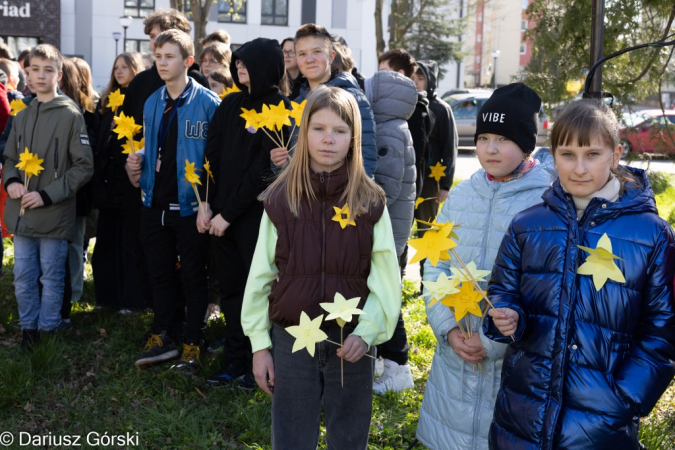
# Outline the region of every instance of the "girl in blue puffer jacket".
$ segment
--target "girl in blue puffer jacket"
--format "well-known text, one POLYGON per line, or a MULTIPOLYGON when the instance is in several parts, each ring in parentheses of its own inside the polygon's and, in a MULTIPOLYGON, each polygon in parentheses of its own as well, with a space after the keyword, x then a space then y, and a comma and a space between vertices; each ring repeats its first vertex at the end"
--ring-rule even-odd
POLYGON ((639 418, 648 415, 673 378, 675 354, 675 307, 672 281, 675 271, 675 238, 672 227, 658 216, 654 196, 644 170, 618 166, 621 150, 617 120, 608 106, 585 99, 568 105, 560 114, 551 133, 552 150, 559 178, 544 195, 544 203, 527 209, 515 217, 501 245, 487 293, 494 304, 484 324, 485 335, 498 342, 509 343, 489 437, 491 449, 520 449, 629 450, 641 448, 638 439, 639 418))
MULTIPOLYGON (((540 97, 531 89, 522 83, 515 83, 496 90, 479 111, 476 130, 476 153, 483 168, 452 189, 437 219, 438 223, 451 221, 462 225, 455 230, 459 238, 456 250, 465 262, 475 261, 478 269, 491 271, 501 241, 514 215, 528 207, 541 202, 541 196, 552 183, 550 172, 530 156, 536 145, 537 127, 537 115, 541 105, 540 97)), ((437 303, 427 307, 427 316, 438 342, 426 388, 416 436, 426 447, 437 450, 488 449, 487 438, 499 385, 505 345, 491 341, 477 332, 472 339, 464 340, 453 314, 446 306, 437 303), (481 362, 482 371, 474 365, 481 362)), ((435 268, 427 261, 424 272, 424 281, 436 281, 441 271, 450 276, 450 261, 440 261, 435 268)), ((480 330, 480 319, 476 316, 471 329, 480 330)), ((432 298, 426 297, 427 306, 432 298)))

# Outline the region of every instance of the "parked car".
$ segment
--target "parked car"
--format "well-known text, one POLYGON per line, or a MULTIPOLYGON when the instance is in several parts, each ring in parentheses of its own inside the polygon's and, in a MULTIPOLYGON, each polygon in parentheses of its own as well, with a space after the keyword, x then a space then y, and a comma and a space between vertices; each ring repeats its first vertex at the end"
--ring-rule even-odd
MULTIPOLYGON (((457 99, 450 105, 453 111, 459 139, 459 147, 475 147, 474 138, 476 127, 476 120, 478 112, 483 105, 491 95, 492 92, 477 94, 460 94, 456 95, 457 99)), ((550 125, 548 117, 542 107, 539 114, 539 125, 536 146, 547 146, 547 142, 550 125)))
POLYGON ((675 110, 650 109, 631 112, 623 113, 620 123, 619 133, 623 149, 622 157, 626 156, 628 152, 645 153, 656 153, 675 154, 675 110))
POLYGON ((489 97, 493 91, 492 89, 472 88, 463 88, 461 89, 455 89, 448 91, 443 94, 441 98, 445 101, 450 104, 457 100, 476 95, 479 96, 486 95, 489 97))

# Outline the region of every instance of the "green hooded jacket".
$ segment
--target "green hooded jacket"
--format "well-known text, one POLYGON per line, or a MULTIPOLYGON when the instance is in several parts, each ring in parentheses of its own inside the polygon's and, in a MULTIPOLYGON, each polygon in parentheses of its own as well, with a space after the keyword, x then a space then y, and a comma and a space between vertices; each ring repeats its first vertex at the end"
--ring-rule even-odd
POLYGON ((44 170, 29 179, 28 192, 36 191, 40 193, 45 206, 27 210, 19 217, 21 205, 19 200, 8 198, 4 218, 8 231, 16 235, 29 237, 72 240, 76 217, 75 194, 93 175, 93 156, 83 117, 77 105, 63 94, 46 103, 35 100, 15 116, 5 150, 4 182, 6 187, 15 182, 24 183, 25 173, 16 167, 20 160, 20 155, 25 149, 43 159, 42 166, 44 170))

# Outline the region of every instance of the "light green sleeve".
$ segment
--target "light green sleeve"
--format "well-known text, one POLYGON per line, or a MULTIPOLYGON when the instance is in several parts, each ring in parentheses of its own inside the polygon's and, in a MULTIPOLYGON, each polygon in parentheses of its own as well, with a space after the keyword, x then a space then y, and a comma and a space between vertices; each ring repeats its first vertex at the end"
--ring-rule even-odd
POLYGON ((388 341, 393 334, 401 309, 401 283, 400 274, 392 227, 388 211, 386 207, 379 221, 375 224, 373 232, 373 246, 371 258, 371 268, 367 283, 370 292, 363 308, 365 314, 359 315, 359 323, 352 334, 358 335, 370 346, 379 344, 388 341))
POLYGON ((262 215, 258 239, 246 285, 241 314, 241 322, 244 334, 251 340, 252 352, 271 348, 272 344, 269 332, 271 325, 269 314, 269 296, 278 271, 274 262, 277 239, 277 231, 266 212, 262 215))

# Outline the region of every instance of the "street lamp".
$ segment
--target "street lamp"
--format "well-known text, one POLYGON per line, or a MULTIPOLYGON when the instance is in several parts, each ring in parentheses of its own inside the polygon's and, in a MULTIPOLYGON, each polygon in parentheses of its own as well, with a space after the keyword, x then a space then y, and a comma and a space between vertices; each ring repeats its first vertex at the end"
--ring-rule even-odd
POLYGON ((493 88, 497 90, 497 58, 498 60, 500 54, 500 50, 496 50, 492 52, 492 56, 494 60, 494 65, 493 63, 494 69, 493 73, 494 79, 494 84, 493 88))
POLYGON ((123 46, 123 51, 126 52, 127 29, 132 23, 132 19, 133 20, 131 16, 121 16, 119 20, 120 25, 122 26, 124 31, 123 46))
POLYGON ((122 35, 120 32, 113 32, 112 34, 116 44, 116 57, 118 54, 118 42, 122 35))

